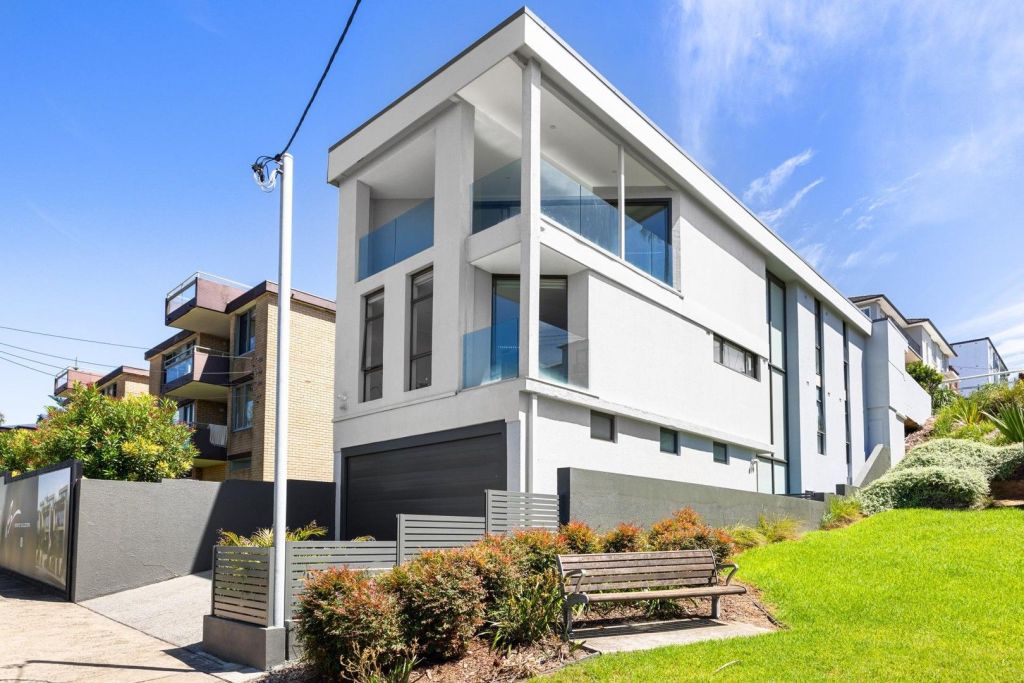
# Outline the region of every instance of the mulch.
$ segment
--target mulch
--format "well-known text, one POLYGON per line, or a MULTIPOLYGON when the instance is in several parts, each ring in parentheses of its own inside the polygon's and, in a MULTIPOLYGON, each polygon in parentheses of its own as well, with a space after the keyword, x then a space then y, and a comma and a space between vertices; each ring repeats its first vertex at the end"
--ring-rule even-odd
MULTIPOLYGON (((510 683, 553 672, 593 654, 585 648, 564 643, 558 636, 553 636, 544 641, 507 652, 492 650, 486 640, 479 638, 472 642, 465 656, 457 660, 441 663, 424 663, 415 668, 410 678, 412 683, 510 683)), ((769 629, 785 628, 770 613, 756 588, 746 584, 747 594, 724 597, 720 603, 721 620, 729 622, 742 622, 769 629)), ((580 628, 602 624, 651 621, 651 613, 635 605, 596 606, 582 617, 574 620, 574 626, 580 628)), ((297 663, 276 669, 260 679, 260 683, 312 683, 321 679, 301 664, 297 663)), ((659 615, 667 619, 678 619, 691 617, 707 617, 710 613, 710 599, 676 601, 668 612, 659 615)))

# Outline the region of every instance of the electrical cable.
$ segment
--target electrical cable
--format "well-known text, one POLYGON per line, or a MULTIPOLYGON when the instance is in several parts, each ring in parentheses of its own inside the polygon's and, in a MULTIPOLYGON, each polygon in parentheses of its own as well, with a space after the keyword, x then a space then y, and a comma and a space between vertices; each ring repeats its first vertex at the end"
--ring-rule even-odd
POLYGON ((0 346, 4 346, 39 355, 66 360, 73 361, 83 365, 89 365, 93 366, 114 368, 119 366, 111 364, 92 362, 80 360, 76 357, 67 357, 56 354, 48 353, 25 347, 15 345, 4 342, 0 342, 0 346))
POLYGON ((0 350, 0 354, 29 362, 62 370, 66 369, 66 366, 63 366, 36 360, 31 358, 22 356, 5 351, 0 350))
POLYGON ((126 348, 144 350, 148 350, 148 347, 123 344, 119 343, 80 338, 30 330, 0 325, 0 329, 38 335, 75 341, 126 348))
POLYGON ((260 156, 251 167, 262 187, 265 178, 271 177, 266 171, 267 165, 272 162, 280 163, 283 156, 289 149, 296 137, 332 66, 336 56, 346 37, 362 0, 356 0, 346 22, 342 32, 318 81, 292 133, 283 149, 276 156, 260 156))
POLYGON ((3 356, 0 356, 0 360, 37 372, 51 378, 54 376, 51 373, 35 368, 23 364, 9 359, 3 356))

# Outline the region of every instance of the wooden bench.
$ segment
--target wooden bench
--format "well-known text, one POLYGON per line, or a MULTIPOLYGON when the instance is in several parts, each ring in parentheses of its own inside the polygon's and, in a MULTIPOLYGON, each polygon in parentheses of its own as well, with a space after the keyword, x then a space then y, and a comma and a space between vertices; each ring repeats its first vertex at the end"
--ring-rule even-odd
POLYGON ((717 619, 719 615, 719 600, 721 596, 744 594, 747 590, 741 586, 731 586, 730 582, 739 567, 733 563, 717 563, 712 550, 682 550, 676 551, 559 555, 558 563, 564 600, 565 636, 569 636, 572 624, 572 610, 574 606, 600 602, 630 602, 647 600, 710 597, 712 601, 711 617, 717 619), (724 585, 719 585, 718 570, 724 568, 732 569, 725 577, 724 585))

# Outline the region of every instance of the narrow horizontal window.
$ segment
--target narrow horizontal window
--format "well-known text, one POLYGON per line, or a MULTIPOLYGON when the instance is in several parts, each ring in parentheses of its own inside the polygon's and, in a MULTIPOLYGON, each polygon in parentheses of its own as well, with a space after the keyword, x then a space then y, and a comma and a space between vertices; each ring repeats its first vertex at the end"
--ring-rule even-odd
POLYGON ((713 442, 713 458, 714 462, 725 464, 729 462, 728 446, 726 444, 718 442, 713 442))
POLYGON ((715 334, 713 349, 714 359, 717 363, 755 379, 759 378, 759 360, 757 355, 715 334))
POLYGON ((678 454, 678 432, 672 429, 662 427, 660 430, 660 451, 665 453, 678 454))
POLYGON ((611 415, 595 411, 591 411, 591 423, 590 428, 591 434, 591 438, 608 441, 615 441, 615 418, 611 415))

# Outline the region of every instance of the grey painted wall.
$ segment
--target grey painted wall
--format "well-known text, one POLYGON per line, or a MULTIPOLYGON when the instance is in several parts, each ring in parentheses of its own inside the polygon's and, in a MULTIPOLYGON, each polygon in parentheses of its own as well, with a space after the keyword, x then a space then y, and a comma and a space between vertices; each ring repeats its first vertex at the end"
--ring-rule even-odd
POLYGON ((759 514, 784 515, 801 519, 807 529, 816 529, 825 510, 824 502, 673 481, 571 468, 561 468, 558 472, 562 522, 572 519, 583 521, 596 528, 606 530, 622 522, 630 522, 646 526, 667 517, 680 508, 690 506, 712 525, 725 526, 740 523, 755 524, 759 514))
MULTIPOLYGON (((272 526, 273 483, 237 480, 210 482, 187 480, 165 480, 159 483, 150 483, 81 479, 75 550, 74 554, 72 599, 76 602, 192 573, 210 569, 213 546, 220 528, 247 534, 258 528, 272 526)), ((288 526, 294 528, 314 520, 330 529, 326 538, 333 538, 334 501, 333 482, 288 481, 288 526)))

